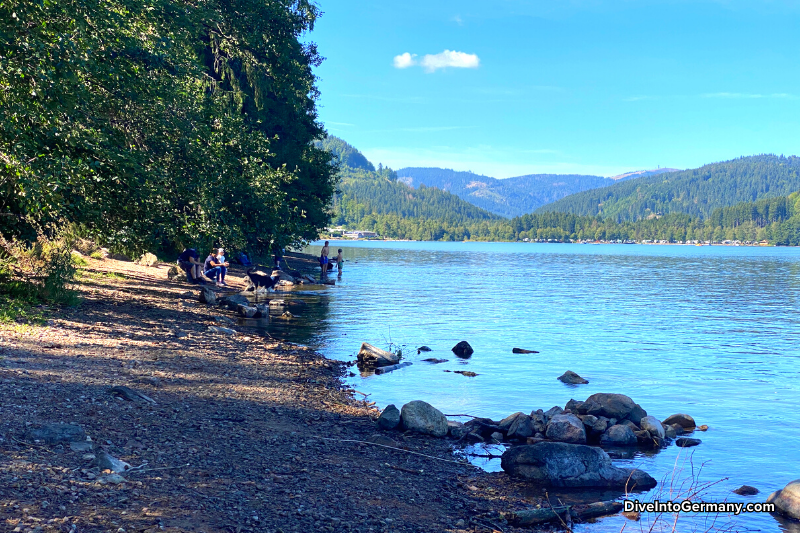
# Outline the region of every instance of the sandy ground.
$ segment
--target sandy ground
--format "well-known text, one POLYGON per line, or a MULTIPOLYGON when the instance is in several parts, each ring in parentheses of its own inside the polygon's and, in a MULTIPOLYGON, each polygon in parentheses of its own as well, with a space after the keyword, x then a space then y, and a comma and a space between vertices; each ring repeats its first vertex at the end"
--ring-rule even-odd
POLYGON ((540 504, 537 492, 500 474, 486 474, 470 466, 456 463, 446 440, 396 432, 385 433, 400 448, 432 457, 352 441, 366 441, 376 434, 377 409, 343 386, 339 377, 350 370, 345 363, 328 360, 309 348, 241 334, 232 336, 207 330, 223 312, 198 303, 196 287, 166 280, 167 265, 144 267, 128 262, 89 259, 77 285, 83 302, 76 308, 51 311, 47 326, 0 325, 0 531, 147 532, 271 532, 350 531, 447 532, 518 531, 504 523, 501 513, 540 504), (45 423, 78 424, 92 440, 87 449, 35 441, 30 431, 45 423), (91 460, 105 452, 135 467, 115 479, 91 460), (124 385, 154 400, 127 401, 110 394, 110 387, 124 385))

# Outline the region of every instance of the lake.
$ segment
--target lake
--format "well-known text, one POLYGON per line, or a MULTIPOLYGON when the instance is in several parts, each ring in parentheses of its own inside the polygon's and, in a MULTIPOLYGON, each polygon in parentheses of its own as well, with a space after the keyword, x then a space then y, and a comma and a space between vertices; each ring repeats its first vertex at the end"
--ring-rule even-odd
MULTIPOLYGON (((350 384, 383 407, 421 398, 447 414, 468 414, 499 419, 515 412, 562 406, 570 399, 584 400, 596 391, 627 394, 658 419, 683 411, 711 429, 694 435, 704 442, 693 449, 668 448, 656 454, 642 454, 615 462, 622 466, 637 465, 661 481, 678 467, 681 483, 722 481, 707 490, 706 501, 763 502, 771 492, 800 477, 800 316, 800 249, 763 247, 607 245, 499 243, 347 242, 331 242, 332 256, 338 247, 344 248, 344 274, 335 287, 299 294, 311 304, 298 326, 270 325, 271 333, 315 347, 330 358, 353 361, 362 341, 384 348, 400 345, 411 366, 386 375, 349 378, 350 384), (476 351, 469 360, 460 360, 449 350, 460 340, 467 340, 476 351), (568 369, 591 381, 588 385, 568 386, 555 379, 568 369), (729 492, 744 484, 756 486, 762 494, 743 498, 729 492), (512 347, 538 350, 538 354, 512 355, 512 347), (420 361, 429 357, 449 359, 448 363, 432 364, 420 361), (475 378, 444 371, 468 370, 479 374, 475 378), (427 345, 434 351, 417 355, 416 346, 427 345)), ((734 530, 800 531, 799 526, 764 513, 734 517, 734 530)), ((591 531, 619 531, 626 519, 616 516, 582 528, 591 531)), ((682 529, 706 531, 710 524, 704 517, 681 516, 682 529)), ((650 529, 644 518, 640 523, 627 522, 626 529, 650 529)), ((499 470, 499 459, 480 463, 487 470, 499 470)), ((728 517, 720 517, 715 528, 728 527, 728 517)), ((318 254, 321 246, 309 246, 308 253, 318 254)))

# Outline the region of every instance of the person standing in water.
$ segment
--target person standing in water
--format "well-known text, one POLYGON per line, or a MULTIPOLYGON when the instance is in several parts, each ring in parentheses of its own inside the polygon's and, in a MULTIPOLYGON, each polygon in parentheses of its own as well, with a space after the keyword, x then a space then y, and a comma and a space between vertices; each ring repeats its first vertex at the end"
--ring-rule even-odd
POLYGON ((328 254, 329 256, 329 241, 325 241, 324 245, 321 251, 320 261, 322 270, 322 277, 326 276, 328 271, 329 263, 328 254))
POLYGON ((344 259, 343 261, 342 249, 338 249, 338 254, 336 260, 337 262, 338 274, 340 277, 342 273, 343 263, 344 259))

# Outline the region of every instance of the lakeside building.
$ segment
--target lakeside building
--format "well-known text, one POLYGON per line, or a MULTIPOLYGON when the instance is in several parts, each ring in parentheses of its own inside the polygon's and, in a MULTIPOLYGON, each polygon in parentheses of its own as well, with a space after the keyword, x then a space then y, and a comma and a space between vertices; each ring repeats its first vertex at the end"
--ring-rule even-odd
POLYGON ((374 239, 378 238, 377 233, 370 231, 347 231, 342 235, 346 238, 357 239, 374 239))

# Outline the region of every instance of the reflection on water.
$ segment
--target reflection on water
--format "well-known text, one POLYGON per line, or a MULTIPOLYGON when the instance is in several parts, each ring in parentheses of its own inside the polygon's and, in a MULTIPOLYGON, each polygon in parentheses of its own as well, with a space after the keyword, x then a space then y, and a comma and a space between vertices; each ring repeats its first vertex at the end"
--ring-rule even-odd
MULTIPOLYGON (((697 448, 681 450, 673 446, 657 454, 642 454, 614 461, 621 466, 639 466, 658 479, 667 478, 688 457, 704 482, 729 478, 709 488, 709 501, 764 501, 768 494, 800 476, 800 425, 797 418, 800 395, 800 316, 800 250, 790 248, 553 245, 494 243, 389 243, 345 242, 332 245, 344 248, 345 270, 337 285, 303 293, 293 290, 291 298, 302 298, 309 304, 301 320, 269 322, 269 334, 316 347, 330 357, 352 360, 364 340, 380 347, 400 346, 411 366, 386 375, 352 378, 353 384, 380 405, 426 399, 447 414, 464 413, 498 419, 516 411, 544 410, 598 392, 619 392, 630 396, 660 420, 675 412, 687 412, 711 430, 694 435, 704 442, 697 448), (555 379, 569 368, 590 381, 588 385, 568 387, 555 379), (456 358, 450 348, 465 339, 476 349, 469 361, 456 358), (754 485, 763 492, 755 497, 742 497, 729 492, 743 484, 754 485), (538 350, 539 354, 511 354, 512 347, 538 350), (467 377, 443 370, 470 370, 479 376, 467 377), (448 360, 440 365, 421 361, 431 357, 448 360), (414 350, 424 344, 434 351, 419 354, 414 350)), ((740 526, 768 531, 790 531, 792 527, 768 515, 743 515, 735 519, 740 526)), ((624 518, 611 518, 591 526, 591 530, 620 531, 624 518)), ((499 460, 487 459, 485 469, 499 470, 499 460)), ((692 477, 689 466, 680 475, 692 477)))

